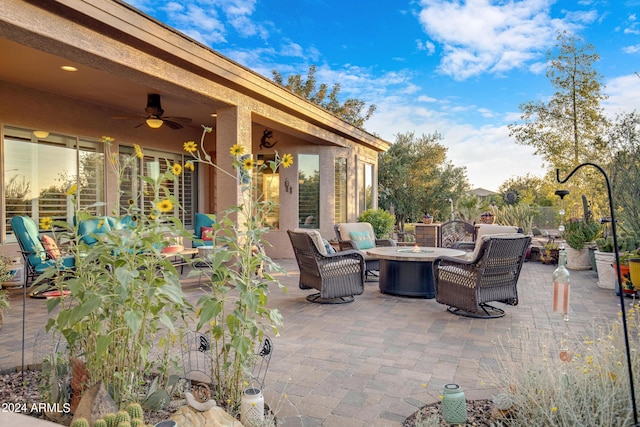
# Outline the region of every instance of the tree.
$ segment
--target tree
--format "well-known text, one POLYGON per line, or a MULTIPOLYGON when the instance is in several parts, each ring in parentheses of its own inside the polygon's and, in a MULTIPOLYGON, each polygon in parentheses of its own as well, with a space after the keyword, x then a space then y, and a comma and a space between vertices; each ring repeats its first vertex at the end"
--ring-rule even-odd
POLYGON ((609 140, 615 148, 616 152, 610 165, 610 174, 615 203, 619 209, 617 215, 626 231, 640 231, 640 205, 637 198, 640 193, 640 115, 634 110, 632 113, 624 114, 617 117, 609 133, 609 140))
POLYGON ((305 81, 300 74, 288 76, 286 84, 284 83, 283 76, 276 70, 272 70, 273 80, 298 95, 316 104, 356 127, 363 128, 364 123, 371 117, 377 107, 373 104, 369 105, 364 116, 362 111, 365 106, 365 101, 355 98, 349 98, 341 103, 338 96, 342 86, 336 82, 329 93, 327 83, 322 83, 317 88, 317 83, 315 75, 316 71, 315 65, 310 65, 307 78, 305 81))
POLYGON ((388 151, 379 155, 378 187, 380 207, 389 210, 393 207, 399 229, 403 230, 405 221, 416 220, 426 213, 430 213, 437 219, 449 219, 449 198, 455 199, 467 189, 466 169, 454 166, 446 160, 446 148, 440 143, 441 135, 437 133, 416 137, 414 133, 397 134, 395 142, 388 151))
POLYGON ((522 203, 540 206, 552 206, 555 197, 553 193, 555 189, 550 183, 548 179, 534 176, 527 174, 526 176, 514 177, 506 181, 500 186, 499 191, 502 195, 503 200, 507 198, 510 191, 518 194, 517 204, 522 203))
MULTIPOLYGON (((602 136, 606 131, 608 124, 600 104, 607 97, 602 92, 601 76, 595 69, 595 64, 600 58, 593 45, 586 43, 579 37, 563 32, 557 36, 556 51, 547 53, 548 65, 546 74, 555 90, 548 102, 533 101, 520 104, 521 122, 509 124, 510 136, 515 137, 517 143, 534 147, 536 154, 541 156, 550 165, 552 170, 559 168, 565 175, 580 163, 599 160, 608 156, 608 146, 602 136)), ((571 198, 576 204, 581 194, 585 194, 597 206, 602 206, 604 199, 604 189, 601 177, 594 171, 586 170, 575 177, 570 184, 571 198)))

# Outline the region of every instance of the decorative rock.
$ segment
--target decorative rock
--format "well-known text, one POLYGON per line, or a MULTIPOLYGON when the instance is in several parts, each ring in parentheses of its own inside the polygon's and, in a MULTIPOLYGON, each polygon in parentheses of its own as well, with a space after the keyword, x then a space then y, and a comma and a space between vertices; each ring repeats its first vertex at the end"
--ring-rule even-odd
POLYGON ((188 406, 183 406, 169 418, 175 421, 181 427, 242 427, 241 423, 223 410, 223 409, 217 406, 203 412, 199 412, 188 406))
POLYGON ((94 425, 95 421, 110 413, 114 413, 119 410, 113 400, 107 392, 103 382, 101 381, 96 384, 84 392, 82 397, 74 414, 74 420, 81 418, 86 418, 89 422, 90 425, 94 425))
POLYGON ((206 411, 212 408, 217 406, 216 400, 210 399, 204 402, 200 402, 199 400, 195 398, 193 394, 189 392, 185 392, 185 399, 190 407, 196 410, 201 412, 206 411))

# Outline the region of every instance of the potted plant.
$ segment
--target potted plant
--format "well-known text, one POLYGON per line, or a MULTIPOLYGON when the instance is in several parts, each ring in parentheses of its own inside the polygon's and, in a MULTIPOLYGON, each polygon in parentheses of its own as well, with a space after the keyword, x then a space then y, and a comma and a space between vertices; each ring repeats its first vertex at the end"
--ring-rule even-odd
POLYGON ((591 269, 591 264, 589 260, 589 246, 593 244, 594 239, 598 236, 601 230, 600 225, 588 217, 586 218, 573 218, 567 223, 564 235, 567 245, 566 249, 567 259, 567 268, 575 270, 586 270, 591 269))
MULTIPOLYGON (((631 279, 630 268, 629 263, 631 259, 635 259, 640 256, 637 251, 632 251, 630 252, 625 252, 619 253, 620 265, 620 271, 622 278, 622 286, 617 286, 616 293, 619 294, 619 289, 622 288, 623 293, 628 294, 635 294, 636 289, 631 279)), ((614 275, 617 275, 617 270, 615 262, 614 265, 614 275)))
POLYGON ((540 261, 545 264, 557 264, 559 251, 559 245, 555 241, 550 240, 541 248, 540 255, 540 261))
POLYGON ((432 224, 433 220, 433 216, 427 213, 422 217, 422 223, 427 224, 432 224))

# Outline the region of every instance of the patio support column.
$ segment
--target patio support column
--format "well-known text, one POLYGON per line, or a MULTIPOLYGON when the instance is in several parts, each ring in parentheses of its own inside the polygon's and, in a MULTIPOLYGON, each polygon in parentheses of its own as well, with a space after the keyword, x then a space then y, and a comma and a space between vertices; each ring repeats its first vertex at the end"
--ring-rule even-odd
MULTIPOLYGON (((216 123, 216 164, 222 169, 234 176, 238 175, 232 166, 232 158, 230 154, 230 148, 235 144, 243 145, 245 154, 252 154, 251 134, 251 110, 237 106, 218 109, 216 123)), ((215 191, 214 192, 216 213, 220 213, 230 206, 241 204, 242 200, 241 187, 237 181, 223 172, 216 170, 214 178, 215 191)))

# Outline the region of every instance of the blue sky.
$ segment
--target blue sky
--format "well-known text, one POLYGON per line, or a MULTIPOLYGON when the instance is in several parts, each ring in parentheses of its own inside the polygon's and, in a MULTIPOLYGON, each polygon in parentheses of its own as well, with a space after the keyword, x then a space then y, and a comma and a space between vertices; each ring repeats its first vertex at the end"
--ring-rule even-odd
POLYGON ((554 93, 545 76, 545 54, 554 45, 557 31, 568 30, 593 44, 602 58, 597 65, 609 99, 603 105, 608 116, 640 108, 640 78, 633 73, 640 72, 640 0, 593 0, 571 1, 534 0, 453 0, 381 1, 377 0, 185 0, 177 1, 127 0, 134 6, 230 58, 269 78, 274 68, 284 74, 306 74, 310 64, 316 64, 318 82, 341 83, 343 96, 355 97, 377 106, 377 111, 364 128, 393 143, 397 133, 414 132, 418 135, 439 132, 448 151, 448 158, 457 166, 465 166, 471 186, 495 190, 507 179, 528 174, 544 175, 543 160, 534 156, 531 148, 518 145, 508 135, 507 125, 520 118, 519 105, 524 102, 546 99, 554 93))

